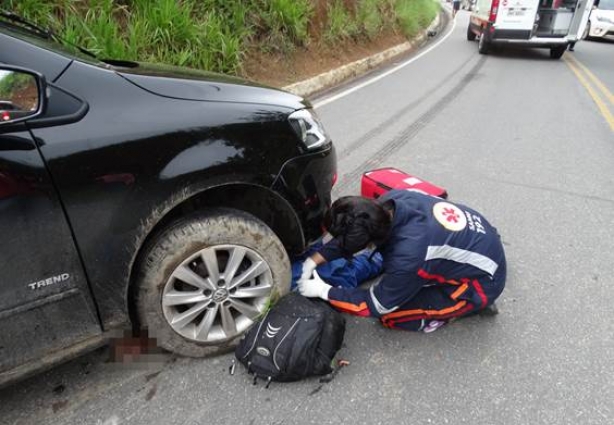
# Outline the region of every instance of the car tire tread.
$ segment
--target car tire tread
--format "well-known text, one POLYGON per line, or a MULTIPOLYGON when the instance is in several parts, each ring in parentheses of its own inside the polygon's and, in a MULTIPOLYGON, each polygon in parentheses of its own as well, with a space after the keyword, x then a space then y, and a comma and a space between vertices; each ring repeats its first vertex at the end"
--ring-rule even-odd
POLYGON ((234 347, 240 336, 226 342, 214 345, 188 340, 174 331, 164 317, 161 304, 162 291, 172 271, 190 254, 206 246, 228 244, 240 244, 256 250, 267 262, 273 275, 274 289, 271 298, 276 299, 289 291, 291 275, 289 258, 282 243, 272 230, 264 223, 250 214, 238 210, 217 208, 204 212, 199 212, 176 221, 155 236, 147 248, 139 267, 136 282, 136 304, 140 328, 148 329, 149 335, 155 337, 159 346, 171 352, 190 357, 204 357, 227 352, 234 347))

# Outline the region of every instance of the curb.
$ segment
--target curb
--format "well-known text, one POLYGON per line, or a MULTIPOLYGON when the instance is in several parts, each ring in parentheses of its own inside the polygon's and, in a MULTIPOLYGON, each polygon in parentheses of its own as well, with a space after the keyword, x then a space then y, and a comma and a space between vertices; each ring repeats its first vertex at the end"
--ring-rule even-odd
POLYGON ((306 97, 324 89, 339 84, 347 79, 361 75, 386 62, 392 58, 408 51, 424 42, 429 36, 441 23, 441 15, 446 12, 442 9, 430 25, 417 36, 413 40, 405 42, 374 55, 359 60, 299 82, 284 87, 281 89, 303 97, 306 97))

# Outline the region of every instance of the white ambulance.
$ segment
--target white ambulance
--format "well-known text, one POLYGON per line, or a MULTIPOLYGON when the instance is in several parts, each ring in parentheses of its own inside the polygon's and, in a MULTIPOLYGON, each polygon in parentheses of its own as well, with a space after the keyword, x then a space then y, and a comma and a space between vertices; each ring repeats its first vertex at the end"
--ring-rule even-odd
POLYGON ((477 4, 471 15, 467 33, 467 39, 472 41, 479 37, 478 51, 482 54, 486 54, 492 45, 512 45, 526 47, 549 48, 551 57, 557 59, 562 56, 570 43, 575 43, 584 33, 594 0, 477 0, 477 4))

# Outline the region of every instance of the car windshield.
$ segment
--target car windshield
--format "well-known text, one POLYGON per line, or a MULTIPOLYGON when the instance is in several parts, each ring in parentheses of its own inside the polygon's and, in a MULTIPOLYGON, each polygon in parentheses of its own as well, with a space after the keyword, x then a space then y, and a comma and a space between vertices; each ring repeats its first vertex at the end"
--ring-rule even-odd
POLYGON ((614 10, 614 0, 600 0, 599 2, 598 9, 603 10, 614 10))
POLYGON ((47 30, 36 26, 36 25, 26 21, 16 15, 4 12, 0 10, 0 30, 11 36, 18 38, 43 48, 73 59, 78 59, 82 61, 97 65, 105 65, 100 61, 93 54, 78 46, 73 45, 62 40, 47 30))

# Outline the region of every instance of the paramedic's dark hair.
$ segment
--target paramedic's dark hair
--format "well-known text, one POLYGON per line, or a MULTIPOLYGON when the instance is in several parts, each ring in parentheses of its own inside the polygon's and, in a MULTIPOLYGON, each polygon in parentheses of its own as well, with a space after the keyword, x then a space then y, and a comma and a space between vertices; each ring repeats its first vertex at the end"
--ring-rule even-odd
POLYGON ((385 242, 388 237, 390 231, 392 220, 386 208, 375 201, 358 196, 348 196, 340 198, 334 202, 324 218, 324 225, 327 230, 338 242, 346 256, 350 256, 364 249, 371 242, 378 246, 385 242))

